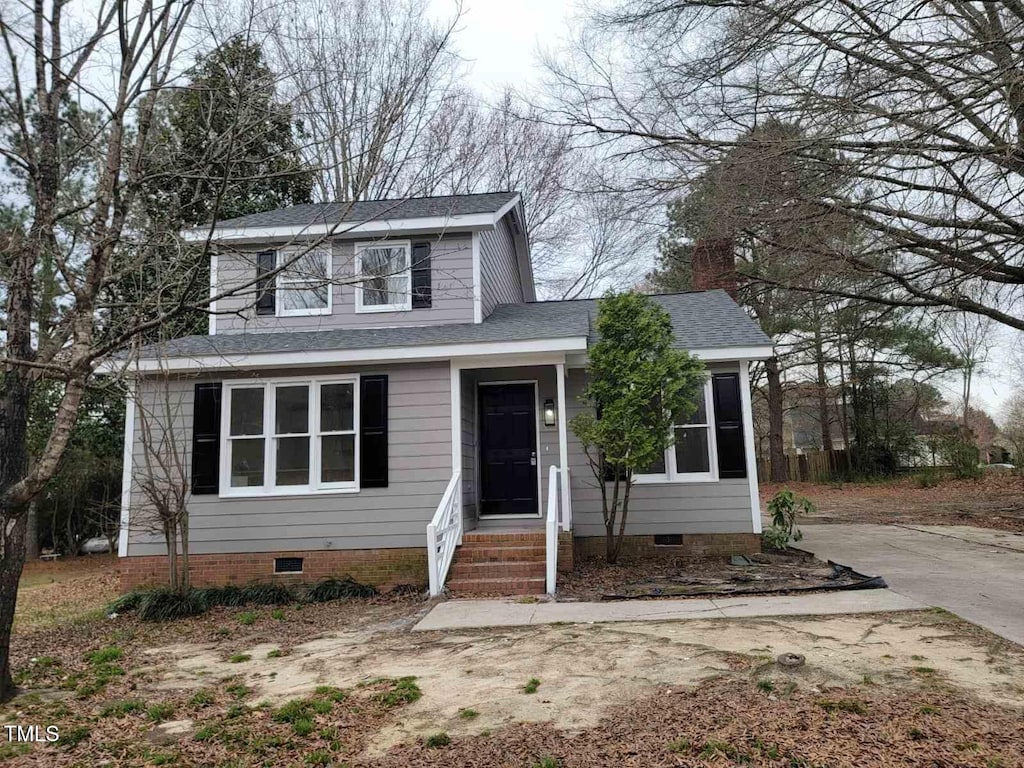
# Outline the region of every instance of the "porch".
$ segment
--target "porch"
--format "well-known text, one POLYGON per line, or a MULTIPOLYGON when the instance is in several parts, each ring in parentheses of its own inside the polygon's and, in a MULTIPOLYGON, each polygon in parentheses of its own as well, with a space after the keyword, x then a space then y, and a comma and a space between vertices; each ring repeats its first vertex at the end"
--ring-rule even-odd
POLYGON ((470 593, 554 593, 561 538, 563 567, 571 553, 572 516, 568 464, 567 367, 564 355, 541 357, 512 356, 451 362, 451 386, 452 420, 452 476, 432 522, 427 527, 430 593, 439 595, 447 582, 454 591, 470 593))

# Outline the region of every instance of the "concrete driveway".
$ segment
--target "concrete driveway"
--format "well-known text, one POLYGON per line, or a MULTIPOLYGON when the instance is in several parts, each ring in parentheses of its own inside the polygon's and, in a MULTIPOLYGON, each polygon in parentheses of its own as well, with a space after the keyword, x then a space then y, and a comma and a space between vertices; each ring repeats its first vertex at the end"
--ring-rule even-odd
POLYGON ((899 526, 838 524, 802 526, 804 538, 797 546, 870 575, 881 575, 893 591, 927 604, 944 608, 1009 640, 1024 645, 1024 535, 962 526, 899 526))

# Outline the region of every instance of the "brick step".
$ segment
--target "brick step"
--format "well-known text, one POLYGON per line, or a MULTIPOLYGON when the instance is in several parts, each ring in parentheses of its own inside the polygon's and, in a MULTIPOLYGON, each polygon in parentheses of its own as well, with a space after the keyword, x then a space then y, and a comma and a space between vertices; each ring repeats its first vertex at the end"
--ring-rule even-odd
POLYGON ((503 532, 486 533, 478 531, 468 532, 463 535, 463 547, 502 545, 511 545, 544 544, 546 540, 546 533, 542 530, 535 531, 503 532))
POLYGON ((456 561, 451 565, 449 579, 495 579, 536 578, 545 576, 546 563, 542 561, 516 562, 505 561, 497 562, 476 562, 456 561))
POLYGON ((496 546, 492 545, 485 547, 459 547, 455 552, 455 562, 513 562, 534 561, 544 562, 546 557, 546 546, 496 546))
POLYGON ((454 579, 447 582, 447 586, 452 593, 468 595, 539 595, 545 593, 546 586, 544 577, 537 578, 483 579, 454 579))

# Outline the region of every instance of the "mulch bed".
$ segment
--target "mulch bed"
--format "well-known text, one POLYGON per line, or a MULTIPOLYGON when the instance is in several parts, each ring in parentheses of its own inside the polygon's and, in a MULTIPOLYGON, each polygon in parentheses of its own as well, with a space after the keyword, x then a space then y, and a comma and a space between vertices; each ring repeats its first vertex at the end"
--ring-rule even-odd
POLYGON ((817 515, 802 522, 946 525, 965 525, 1024 533, 1024 476, 1006 473, 985 475, 979 480, 944 479, 932 488, 920 488, 912 476, 889 481, 857 483, 764 483, 759 488, 763 505, 778 491, 786 487, 816 503, 817 515))
POLYGON ((688 558, 668 556, 657 557, 621 558, 618 564, 610 565, 601 558, 577 560, 572 572, 559 576, 558 599, 603 600, 724 596, 820 591, 847 588, 864 583, 864 578, 848 569, 833 566, 807 553, 792 549, 782 553, 768 553, 751 556, 751 565, 733 565, 728 558, 688 558))
POLYGON ((560 732, 548 724, 520 724, 490 735, 453 739, 450 745, 432 749, 418 743, 397 748, 372 765, 385 768, 460 766, 464 768, 607 768, 690 766, 769 766, 776 768, 888 768, 898 766, 990 768, 1021 768, 1024 720, 1018 711, 996 707, 934 689, 907 690, 868 685, 847 689, 766 693, 750 681, 717 680, 695 689, 666 690, 612 712, 596 727, 575 733, 560 732))

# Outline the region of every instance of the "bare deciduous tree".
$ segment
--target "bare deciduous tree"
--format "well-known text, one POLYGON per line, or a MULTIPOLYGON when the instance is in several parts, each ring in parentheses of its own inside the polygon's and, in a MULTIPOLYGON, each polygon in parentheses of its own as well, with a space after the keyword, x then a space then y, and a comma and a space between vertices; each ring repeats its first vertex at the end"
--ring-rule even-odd
POLYGON ((286 73, 281 87, 293 100, 293 111, 300 124, 310 165, 319 170, 317 185, 318 196, 324 201, 348 201, 432 194, 449 169, 437 169, 437 159, 451 157, 448 152, 436 152, 441 130, 463 108, 458 83, 462 65, 454 49, 454 35, 462 12, 459 5, 448 23, 432 23, 426 0, 305 0, 276 5, 268 15, 268 49, 278 72, 286 73))
POLYGON ((155 376, 147 378, 137 397, 130 398, 128 407, 137 409, 139 465, 133 473, 134 484, 138 489, 140 503, 133 505, 132 530, 162 537, 168 554, 168 584, 171 589, 186 590, 190 585, 189 556, 189 523, 188 504, 191 494, 190 456, 191 450, 182 425, 189 423, 183 415, 183 409, 191 404, 189 388, 173 387, 173 379, 166 373, 162 372, 155 376))
POLYGON ((593 13, 567 56, 549 62, 554 103, 548 118, 602 143, 618 144, 621 154, 653 162, 652 187, 677 186, 735 146, 744 132, 772 117, 801 125, 805 135, 791 138, 789 152, 804 157, 832 156, 849 185, 819 202, 823 212, 839 214, 870 236, 856 252, 822 248, 818 260, 842 259, 869 278, 856 285, 854 295, 907 306, 946 307, 980 314, 1022 330, 1024 319, 1019 309, 1024 281, 1024 222, 1019 194, 1024 166, 1024 6, 1016 2, 921 2, 881 0, 811 0, 748 2, 640 0, 593 13))

